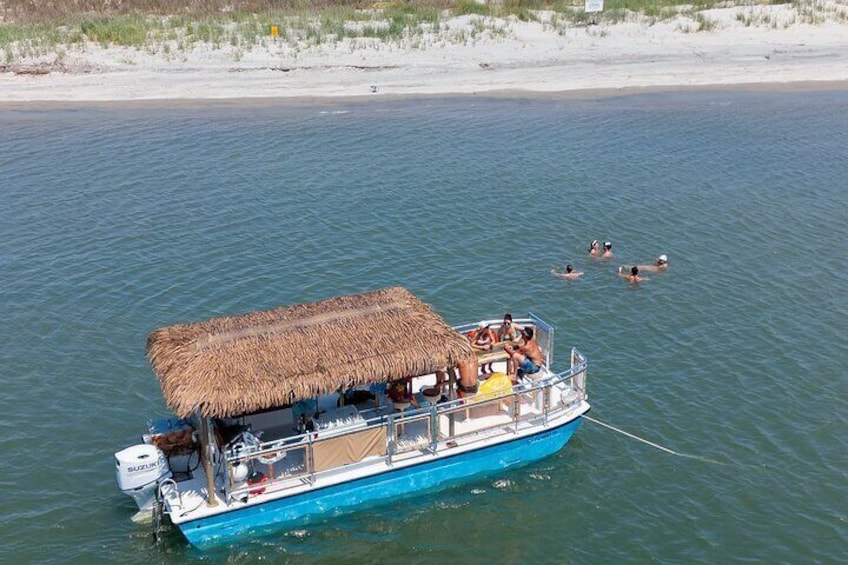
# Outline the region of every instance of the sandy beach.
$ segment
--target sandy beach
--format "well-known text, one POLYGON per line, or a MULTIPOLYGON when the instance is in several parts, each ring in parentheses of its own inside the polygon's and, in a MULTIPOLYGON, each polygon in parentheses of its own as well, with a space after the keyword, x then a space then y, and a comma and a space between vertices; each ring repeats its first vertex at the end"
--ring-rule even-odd
POLYGON ((250 99, 426 96, 460 94, 519 95, 641 92, 645 90, 741 86, 748 88, 845 88, 848 84, 848 3, 827 3, 812 25, 790 5, 732 7, 701 12, 710 29, 699 31, 698 21, 682 15, 670 20, 656 21, 643 17, 615 24, 553 26, 546 23, 503 20, 487 25, 498 26, 499 33, 467 33, 476 26, 473 15, 451 19, 447 31, 386 44, 372 39, 352 39, 318 45, 295 45, 271 38, 252 49, 202 46, 184 52, 175 49, 70 48, 59 58, 54 55, 0 66, 0 104, 8 105, 57 103, 250 99))

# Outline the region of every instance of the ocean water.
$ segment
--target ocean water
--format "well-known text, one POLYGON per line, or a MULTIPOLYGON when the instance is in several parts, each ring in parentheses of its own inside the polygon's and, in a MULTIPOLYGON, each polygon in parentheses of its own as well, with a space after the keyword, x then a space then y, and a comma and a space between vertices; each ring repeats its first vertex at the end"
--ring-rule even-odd
POLYGON ((0 111, 0 358, 2 370, 0 437, 0 562, 167 562, 185 561, 351 563, 647 563, 848 563, 848 315, 848 92, 700 92, 602 98, 597 100, 460 98, 302 104, 241 102, 191 106, 98 106, 0 111), (137 441, 147 417, 168 415, 143 351, 147 334, 158 327, 390 286, 405 285, 453 323, 532 311, 557 325, 557 356, 563 361, 574 345, 589 357, 592 417, 693 458, 676 456, 587 421, 563 451, 539 463, 456 486, 204 552, 192 548, 172 529, 157 544, 146 526, 133 523, 134 503, 115 488, 112 453, 137 441), (646 262, 668 253, 671 268, 634 288, 615 276, 617 266, 646 262), (586 252, 591 239, 612 241, 615 258, 591 261, 586 252), (548 273, 570 262, 586 274, 571 284, 548 273))

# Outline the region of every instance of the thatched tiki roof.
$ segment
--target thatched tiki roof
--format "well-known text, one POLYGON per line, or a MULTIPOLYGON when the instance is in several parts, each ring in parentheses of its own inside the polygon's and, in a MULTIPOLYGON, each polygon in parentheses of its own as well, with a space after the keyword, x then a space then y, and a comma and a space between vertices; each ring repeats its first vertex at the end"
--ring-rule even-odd
POLYGON ((345 296, 319 302, 171 326, 152 332, 147 341, 147 355, 160 383, 166 403, 177 416, 187 417, 197 408, 204 417, 223 417, 240 415, 287 404, 357 385, 387 382, 409 376, 424 375, 475 356, 468 342, 427 305, 403 288, 395 287, 367 293, 345 296))

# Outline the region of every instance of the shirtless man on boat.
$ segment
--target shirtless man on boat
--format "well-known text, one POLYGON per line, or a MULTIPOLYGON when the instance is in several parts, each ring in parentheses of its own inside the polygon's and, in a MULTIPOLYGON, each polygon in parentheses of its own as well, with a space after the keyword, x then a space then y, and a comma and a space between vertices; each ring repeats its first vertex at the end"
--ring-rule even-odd
POLYGON ((504 347, 505 351, 510 355, 510 360, 513 367, 517 367, 516 373, 508 375, 513 383, 517 383, 519 379, 524 377, 524 375, 537 373, 541 369, 543 362, 543 354, 538 344, 534 338, 534 332, 532 327, 525 327, 523 330, 523 343, 517 347, 508 343, 504 347))

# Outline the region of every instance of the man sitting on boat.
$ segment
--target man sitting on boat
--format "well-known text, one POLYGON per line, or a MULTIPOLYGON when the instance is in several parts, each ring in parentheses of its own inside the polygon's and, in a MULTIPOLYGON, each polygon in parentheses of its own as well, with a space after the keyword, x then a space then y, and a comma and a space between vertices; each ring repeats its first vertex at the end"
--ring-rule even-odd
POLYGON ((511 380, 515 383, 526 375, 530 374, 534 374, 540 371, 543 364, 543 354, 538 344, 534 338, 534 332, 532 327, 525 327, 522 334, 523 342, 520 346, 516 347, 510 344, 505 345, 505 350, 510 356, 510 360, 513 367, 517 367, 517 371, 513 374, 509 375, 511 380))

